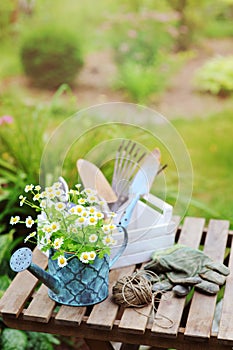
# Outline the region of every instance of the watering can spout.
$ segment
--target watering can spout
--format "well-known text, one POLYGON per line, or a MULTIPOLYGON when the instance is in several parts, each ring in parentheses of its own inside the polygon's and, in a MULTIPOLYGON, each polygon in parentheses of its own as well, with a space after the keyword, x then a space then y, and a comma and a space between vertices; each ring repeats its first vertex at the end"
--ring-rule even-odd
POLYGON ((13 271, 18 272, 26 270, 30 271, 30 272, 56 294, 59 293, 60 287, 60 283, 59 279, 53 276, 52 276, 37 265, 33 263, 32 262, 32 252, 29 248, 25 247, 19 249, 15 251, 10 260, 10 266, 13 271))

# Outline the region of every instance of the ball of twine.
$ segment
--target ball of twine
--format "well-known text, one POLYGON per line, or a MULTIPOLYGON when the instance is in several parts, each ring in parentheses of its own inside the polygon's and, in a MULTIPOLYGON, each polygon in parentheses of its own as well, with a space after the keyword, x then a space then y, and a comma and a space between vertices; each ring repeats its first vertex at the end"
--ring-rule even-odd
POLYGON ((116 303, 125 307, 133 306, 134 307, 142 307, 151 303, 153 298, 152 288, 152 284, 148 278, 148 272, 144 271, 136 272, 130 276, 125 276, 118 280, 114 286, 112 290, 113 294, 113 298, 116 303))

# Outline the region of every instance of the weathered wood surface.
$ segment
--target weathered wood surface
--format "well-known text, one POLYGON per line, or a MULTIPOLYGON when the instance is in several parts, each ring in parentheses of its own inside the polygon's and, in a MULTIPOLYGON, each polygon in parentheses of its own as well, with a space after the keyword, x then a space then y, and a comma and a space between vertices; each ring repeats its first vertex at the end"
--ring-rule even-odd
POLYGON ((224 299, 223 300, 223 304, 220 322, 219 326, 218 339, 221 340, 226 340, 233 341, 233 314, 232 310, 233 302, 233 241, 232 239, 231 245, 230 260, 229 262, 230 274, 227 278, 226 282, 224 299))
MULTIPOLYGON (((158 333, 165 336, 177 336, 179 329, 182 315, 184 310, 185 304, 185 298, 179 298, 169 295, 165 294, 162 298, 158 308, 156 318, 152 327, 152 332, 158 333)), ((193 248, 198 248, 201 240, 202 234, 204 228, 205 220, 201 218, 194 218, 190 217, 185 219, 181 232, 179 239, 179 243, 182 244, 187 245, 193 248)))
POLYGON ((68 306, 62 305, 59 310, 55 317, 55 322, 56 324, 69 325, 76 326, 74 325, 79 325, 82 321, 84 315, 85 315, 87 307, 80 307, 68 306))
POLYGON ((41 285, 40 289, 36 292, 28 308, 25 310, 24 315, 24 319, 26 320, 30 320, 47 323, 49 320, 52 314, 54 308, 56 304, 54 301, 49 298, 48 294, 48 290, 46 286, 45 285, 41 285))
MULTIPOLYGON (((34 277, 31 273, 27 271, 20 272, 16 276, 0 301, 0 313, 3 315, 9 315, 13 316, 18 317, 23 309, 25 303, 32 293, 34 289, 38 282, 37 278, 34 277)), ((47 257, 43 254, 36 248, 33 255, 33 262, 39 266, 44 269, 47 267, 47 257)))
POLYGON ((92 311, 87 321, 87 324, 98 327, 112 328, 117 315, 117 314, 119 307, 117 304, 113 303, 111 299, 112 297, 111 291, 113 286, 117 280, 121 278, 125 275, 131 275, 135 269, 135 265, 131 266, 130 266, 122 268, 118 270, 112 270, 110 274, 109 281, 109 294, 108 298, 101 303, 94 306, 92 311))
MULTIPOLYGON (((186 326, 185 335, 186 337, 197 338, 197 337, 204 338, 209 338, 211 331, 217 297, 217 295, 211 296, 202 294, 204 293, 195 292, 193 296, 188 317, 186 326)), ((229 229, 229 221, 211 220, 208 229, 204 247, 204 253, 217 262, 223 262, 226 245, 228 229, 229 229)))
MULTIPOLYGON (((152 304, 136 311, 132 308, 123 309, 112 302, 111 293, 112 287, 117 280, 125 275, 130 275, 142 265, 133 265, 118 269, 113 269, 110 273, 109 297, 103 302, 92 307, 72 307, 58 305, 48 297, 46 288, 43 284, 36 291, 37 279, 26 271, 17 275, 0 301, 0 310, 4 323, 10 327, 25 330, 31 330, 84 338, 91 349, 113 349, 110 341, 123 343, 120 349, 137 349, 142 344, 160 348, 190 349, 195 350, 209 349, 216 350, 231 349, 233 345, 233 318, 232 314, 233 296, 233 251, 232 234, 229 230, 229 222, 224 220, 211 220, 206 228, 204 219, 187 217, 181 229, 177 232, 178 242, 195 248, 199 247, 201 240, 204 245, 204 252, 216 261, 222 262, 227 243, 232 243, 229 264, 231 272, 227 279, 224 296, 219 331, 215 334, 210 333, 216 302, 216 296, 209 296, 195 292, 190 303, 190 307, 186 309, 186 298, 175 298, 173 295, 163 296, 158 304, 156 319, 151 319, 152 304), (173 324, 169 324, 169 318, 173 324)), ((34 262, 38 264, 44 269, 47 265, 47 258, 36 249, 34 255, 34 262)))

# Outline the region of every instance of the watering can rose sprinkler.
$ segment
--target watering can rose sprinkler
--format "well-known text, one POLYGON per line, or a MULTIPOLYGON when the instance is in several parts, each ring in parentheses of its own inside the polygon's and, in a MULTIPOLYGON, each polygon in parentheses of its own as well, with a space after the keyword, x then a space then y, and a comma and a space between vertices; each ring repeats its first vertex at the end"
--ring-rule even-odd
MULTIPOLYGON (((27 204, 42 212, 37 218, 37 230, 28 235, 25 241, 35 239, 41 250, 49 253, 48 262, 48 273, 32 262, 32 252, 27 246, 19 249, 11 256, 10 267, 16 272, 28 270, 48 287, 48 294, 50 298, 61 304, 72 306, 84 306, 96 304, 104 300, 108 295, 109 270, 123 252, 128 242, 128 235, 125 227, 120 228, 124 235, 124 240, 115 256, 110 260, 110 247, 114 242, 114 232, 115 226, 112 222, 113 213, 109 213, 107 220, 99 209, 103 207, 103 202, 99 201, 95 193, 89 189, 81 190, 78 185, 76 190, 67 190, 64 180, 56 183, 40 192, 40 186, 27 185, 24 191, 32 193, 33 203, 25 197, 20 195, 20 205, 27 204)), ((29 216, 25 222, 27 227, 32 227, 35 222, 29 216)), ((11 218, 11 223, 15 224, 19 222, 23 223, 18 216, 11 218)))

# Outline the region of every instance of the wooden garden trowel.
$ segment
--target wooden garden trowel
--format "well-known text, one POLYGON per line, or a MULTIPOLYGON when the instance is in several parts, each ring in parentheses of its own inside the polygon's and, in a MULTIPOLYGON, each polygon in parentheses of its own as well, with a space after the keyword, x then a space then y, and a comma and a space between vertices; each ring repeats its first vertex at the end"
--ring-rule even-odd
POLYGON ((84 186, 91 189, 96 190, 100 198, 104 199, 107 203, 112 203, 116 201, 117 197, 111 186, 100 169, 94 164, 84 159, 78 159, 76 164, 81 179, 84 186))

